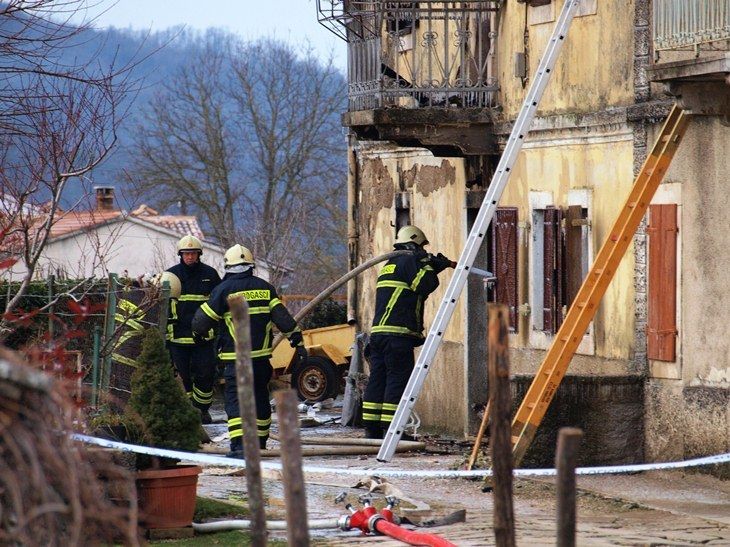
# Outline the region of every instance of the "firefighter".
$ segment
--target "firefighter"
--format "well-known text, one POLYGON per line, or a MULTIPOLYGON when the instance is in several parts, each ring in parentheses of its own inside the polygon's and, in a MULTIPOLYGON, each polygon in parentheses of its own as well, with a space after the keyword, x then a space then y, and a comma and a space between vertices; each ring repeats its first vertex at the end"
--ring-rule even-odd
POLYGON ((191 325, 195 313, 208 298, 212 291, 221 281, 216 270, 200 261, 203 250, 201 240, 191 235, 187 235, 180 239, 177 246, 180 263, 166 270, 180 279, 180 295, 170 300, 170 316, 167 333, 167 342, 171 358, 192 403, 200 412, 202 423, 209 424, 212 420, 208 410, 212 402, 216 365, 213 339, 215 332, 209 331, 200 336, 193 336, 191 325))
POLYGON ((370 363, 370 376, 363 398, 362 407, 366 438, 382 439, 384 431, 389 427, 414 366, 414 348, 423 344, 423 310, 426 299, 439 285, 437 275, 453 263, 441 254, 434 256, 427 253, 424 248, 429 243, 422 230, 415 226, 407 225, 398 231, 394 244, 395 250, 410 250, 411 254, 398 256, 390 260, 381 268, 377 281, 375 310, 369 345, 365 351, 370 363))
POLYGON ((225 363, 225 407, 228 418, 230 449, 229 457, 243 458, 242 425, 236 387, 234 329, 227 301, 228 296, 234 293, 243 295, 249 306, 251 337, 251 352, 257 420, 257 431, 261 449, 265 449, 271 422, 271 411, 268 385, 273 373, 270 358, 272 351, 272 323, 288 338, 300 361, 306 360, 307 355, 301 332, 296 322, 278 297, 275 288, 266 281, 253 274, 254 259, 250 250, 238 243, 228 249, 224 256, 225 275, 221 284, 215 289, 206 303, 197 311, 193 321, 193 331, 202 335, 223 319, 227 328, 221 328, 218 358, 225 363))

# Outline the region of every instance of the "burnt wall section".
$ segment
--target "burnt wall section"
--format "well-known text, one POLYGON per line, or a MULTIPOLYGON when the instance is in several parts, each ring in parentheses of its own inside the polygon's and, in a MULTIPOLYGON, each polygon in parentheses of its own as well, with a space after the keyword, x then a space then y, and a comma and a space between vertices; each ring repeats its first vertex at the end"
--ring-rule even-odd
MULTIPOLYGON (((558 430, 562 427, 580 427, 585 433, 579 450, 578 466, 607 465, 639 463, 644 462, 643 431, 644 407, 644 380, 639 376, 596 377, 592 376, 565 376, 522 463, 522 467, 553 467, 558 430)), ((514 414, 525 395, 534 377, 530 375, 519 375, 514 377, 511 384, 514 414)))

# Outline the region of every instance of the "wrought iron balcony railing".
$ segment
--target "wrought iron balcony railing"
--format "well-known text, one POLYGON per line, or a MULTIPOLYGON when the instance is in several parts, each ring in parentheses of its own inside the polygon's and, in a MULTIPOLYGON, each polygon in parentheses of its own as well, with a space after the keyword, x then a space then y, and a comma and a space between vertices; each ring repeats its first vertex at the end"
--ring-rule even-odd
POLYGON ((454 2, 430 0, 413 1, 353 0, 318 0, 319 21, 348 42, 349 111, 364 110, 393 106, 412 108, 486 107, 493 106, 497 88, 496 71, 496 16, 501 0, 477 0, 454 2))
POLYGON ((694 48, 698 50, 703 44, 712 44, 715 49, 727 49, 727 44, 720 43, 730 41, 730 0, 655 0, 653 4, 653 13, 654 47, 655 51, 694 48))

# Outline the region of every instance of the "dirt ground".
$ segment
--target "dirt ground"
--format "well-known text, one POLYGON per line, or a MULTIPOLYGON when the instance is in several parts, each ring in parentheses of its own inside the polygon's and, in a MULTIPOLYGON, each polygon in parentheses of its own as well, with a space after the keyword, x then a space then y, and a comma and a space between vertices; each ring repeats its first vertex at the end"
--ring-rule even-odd
MULTIPOLYGON (((701 473, 674 471, 621 475, 585 476, 578 479, 579 494, 577 504, 579 545, 730 545, 730 483, 701 473)), ((427 529, 457 545, 493 545, 492 518, 492 494, 482 492, 482 482, 478 480, 454 479, 394 479, 388 479, 392 486, 401 490, 405 498, 395 512, 413 519, 442 517, 460 509, 466 510, 465 522, 427 529)), ((396 468, 445 470, 458 468, 470 450, 467 444, 438 442, 429 444, 429 452, 400 454, 387 464, 378 463, 374 456, 340 456, 305 458, 304 466, 325 466, 337 469, 363 470, 355 475, 334 472, 330 473, 306 474, 307 510, 309 518, 335 518, 347 512, 342 503, 334 503, 338 494, 345 492, 349 501, 359 507, 358 497, 368 490, 354 487, 358 482, 378 473, 379 469, 396 468)), ((522 479, 514 482, 514 510, 518 545, 555 545, 555 497, 552 479, 522 479)), ((229 468, 206 467, 199 480, 198 495, 226 500, 246 499, 246 478, 229 468)), ((311 530, 312 544, 339 546, 364 543, 383 545, 404 545, 388 538, 332 530, 311 530)), ((267 500, 267 514, 269 519, 283 519, 285 515, 283 488, 275 473, 264 471, 264 494, 267 500)), ((302 439, 314 436, 355 437, 362 435, 359 430, 331 423, 302 429, 302 439)), ((206 451, 226 451, 228 442, 222 438, 226 428, 224 424, 215 424, 206 428, 215 442, 207 446, 206 451)), ((339 416, 338 407, 317 412, 316 420, 326 421, 339 416)), ((373 494, 376 504, 382 504, 383 496, 377 492, 373 494)), ((271 532, 271 538, 285 538, 285 532, 271 532)), ((272 439, 269 448, 276 448, 278 443, 272 439)), ((271 432, 276 435, 276 416, 271 432)), ((222 419, 218 412, 214 412, 214 418, 222 419)))

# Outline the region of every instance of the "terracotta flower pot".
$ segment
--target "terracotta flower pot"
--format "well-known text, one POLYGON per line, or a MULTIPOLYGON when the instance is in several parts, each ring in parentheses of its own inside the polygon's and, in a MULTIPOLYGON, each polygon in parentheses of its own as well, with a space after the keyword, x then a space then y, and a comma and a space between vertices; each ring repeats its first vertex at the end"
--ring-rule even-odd
POLYGON ((201 467, 189 465, 160 469, 138 471, 136 480, 141 524, 148 529, 173 528, 189 526, 192 522, 195 509, 197 482, 201 467))

